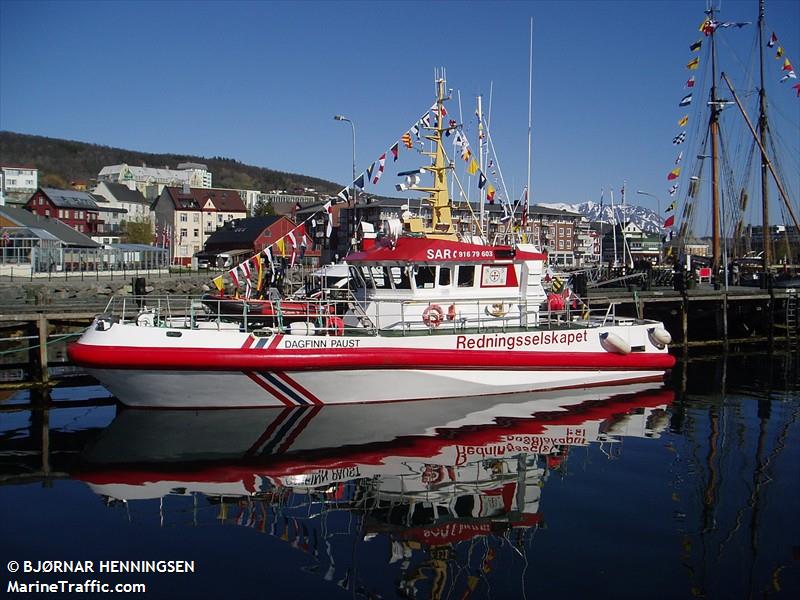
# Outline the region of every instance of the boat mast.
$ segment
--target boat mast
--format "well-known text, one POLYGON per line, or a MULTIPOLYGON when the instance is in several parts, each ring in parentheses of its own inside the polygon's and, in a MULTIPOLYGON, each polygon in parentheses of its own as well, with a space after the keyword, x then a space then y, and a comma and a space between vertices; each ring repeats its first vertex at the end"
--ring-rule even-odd
POLYGON ((759 0, 758 36, 759 44, 760 74, 759 105, 759 118, 758 127, 762 150, 761 157, 761 179, 762 213, 763 259, 763 272, 767 273, 772 263, 772 247, 769 233, 768 190, 767 157, 763 151, 766 147, 767 124, 766 109, 766 96, 764 84, 764 43, 763 39, 765 7, 764 0, 759 0))
MULTIPOLYGON (((479 168, 481 173, 485 173, 484 164, 484 148, 483 139, 484 133, 483 126, 482 95, 478 94, 477 99, 478 136, 479 149, 478 147, 479 168)), ((485 227, 485 204, 483 190, 479 188, 479 201, 480 211, 479 215, 480 223, 480 231, 486 233, 487 231, 485 227)))
MULTIPOLYGON (((531 193, 531 148, 532 126, 532 68, 533 26, 533 16, 530 19, 529 56, 529 87, 528 110, 528 150, 527 175, 524 214, 527 218, 530 212, 529 209, 531 193)), ((522 234, 527 236, 525 230, 522 234)), ((524 227, 527 229, 527 222, 524 227)))
POLYGON ((720 214, 718 148, 719 122, 719 103, 716 93, 716 82, 717 74, 714 19, 713 0, 708 5, 707 13, 710 24, 711 61, 712 71, 710 96, 710 117, 709 126, 711 137, 712 179, 712 272, 715 280, 719 272, 721 251, 720 236, 720 214))
POLYGON ((423 153, 432 158, 432 163, 424 169, 431 172, 434 179, 432 187, 420 187, 415 189, 429 193, 428 202, 431 208, 431 227, 428 231, 421 227, 421 219, 411 219, 410 227, 412 232, 423 232, 430 237, 452 239, 456 237, 456 231, 453 225, 451 213, 451 205, 446 175, 449 167, 445 157, 442 139, 442 135, 444 128, 444 102, 447 98, 445 87, 446 83, 444 69, 436 78, 436 92, 435 127, 428 128, 430 133, 424 137, 434 143, 434 151, 423 153))

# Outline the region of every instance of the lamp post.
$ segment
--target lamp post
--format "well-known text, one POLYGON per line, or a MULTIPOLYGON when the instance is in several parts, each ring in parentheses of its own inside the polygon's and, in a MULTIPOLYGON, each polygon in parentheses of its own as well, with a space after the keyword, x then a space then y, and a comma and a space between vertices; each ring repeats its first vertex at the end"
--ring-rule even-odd
POLYGON ((657 208, 659 227, 658 231, 659 247, 659 252, 658 261, 661 265, 661 250, 662 216, 660 210, 660 201, 659 197, 651 193, 641 190, 637 190, 637 194, 651 197, 655 199, 657 203, 657 208))
MULTIPOLYGON (((355 208, 356 202, 355 178, 356 172, 356 147, 355 128, 352 120, 342 115, 334 115, 334 120, 347 122, 350 124, 352 133, 352 182, 351 186, 353 207, 355 208)), ((350 241, 353 233, 352 226, 355 220, 355 214, 353 214, 352 218, 348 218, 347 234, 348 236, 348 250, 350 245, 350 241)))

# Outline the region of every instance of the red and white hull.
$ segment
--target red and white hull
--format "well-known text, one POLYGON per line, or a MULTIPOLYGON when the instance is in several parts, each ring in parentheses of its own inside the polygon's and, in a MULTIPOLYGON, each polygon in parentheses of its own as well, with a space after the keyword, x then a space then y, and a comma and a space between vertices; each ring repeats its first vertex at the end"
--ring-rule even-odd
POLYGON ((259 337, 243 332, 194 329, 179 330, 114 323, 107 327, 92 327, 68 351, 73 362, 84 366, 124 404, 138 406, 202 408, 223 407, 292 406, 395 401, 537 391, 656 380, 675 363, 664 347, 650 338, 654 323, 590 327, 582 329, 461 334, 444 332, 428 335, 388 336, 309 336, 276 334, 259 337), (605 343, 608 336, 628 346, 625 354, 605 343))

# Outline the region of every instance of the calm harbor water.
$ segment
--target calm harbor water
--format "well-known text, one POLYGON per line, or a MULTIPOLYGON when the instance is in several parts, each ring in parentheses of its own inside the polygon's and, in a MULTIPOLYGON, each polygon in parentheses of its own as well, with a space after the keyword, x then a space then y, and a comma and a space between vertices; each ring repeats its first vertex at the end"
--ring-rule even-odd
POLYGON ((118 408, 101 387, 55 388, 49 411, 13 410, 30 398, 22 391, 0 405, 0 586, 63 581, 71 583, 146 584, 147 597, 326 598, 705 598, 800 597, 800 359, 796 354, 764 353, 693 358, 678 365, 664 384, 646 384, 554 393, 365 406, 225 411, 145 411, 118 408), (25 573, 26 561, 91 561, 94 573, 25 573), (154 561, 188 561, 195 572, 99 572, 134 566, 179 565, 154 561), (11 560, 20 564, 20 572, 9 572, 11 560))

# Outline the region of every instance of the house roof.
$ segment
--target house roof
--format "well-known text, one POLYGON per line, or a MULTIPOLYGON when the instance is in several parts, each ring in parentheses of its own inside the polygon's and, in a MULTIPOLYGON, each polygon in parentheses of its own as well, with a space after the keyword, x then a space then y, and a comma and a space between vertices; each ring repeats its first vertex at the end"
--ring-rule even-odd
POLYGON ((150 204, 139 190, 132 190, 127 186, 123 184, 112 182, 102 182, 95 190, 92 194, 99 195, 98 189, 102 189, 103 185, 113 197, 117 202, 132 203, 146 205, 150 204))
POLYGON ((95 201, 88 192, 50 188, 41 188, 41 190, 56 207, 89 210, 97 210, 97 205, 95 201))
POLYGON ((57 219, 39 216, 21 208, 9 206, 0 206, 0 213, 12 222, 16 223, 20 226, 35 229, 43 229, 56 238, 62 241, 66 246, 92 248, 101 246, 89 237, 74 229, 66 225, 57 219))
POLYGON ((205 250, 221 250, 237 248, 252 248, 256 239, 261 235, 263 231, 285 217, 272 215, 266 216, 253 217, 242 219, 235 219, 226 223, 223 227, 218 229, 210 235, 205 244, 205 250))
POLYGON ((211 188, 190 188, 188 193, 184 193, 183 188, 173 187, 164 187, 176 210, 212 210, 205 208, 209 199, 214 207, 218 212, 232 212, 246 213, 247 210, 237 191, 211 188))

